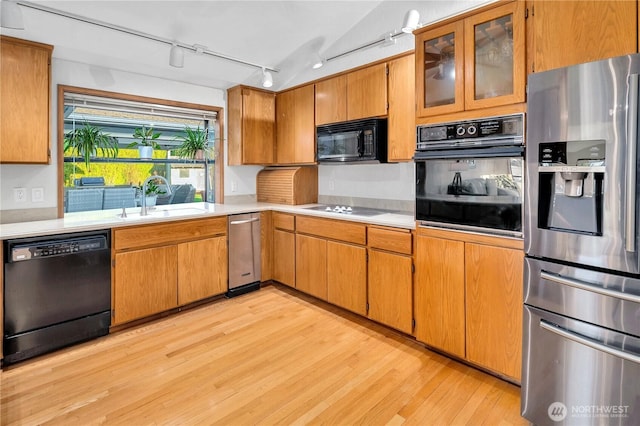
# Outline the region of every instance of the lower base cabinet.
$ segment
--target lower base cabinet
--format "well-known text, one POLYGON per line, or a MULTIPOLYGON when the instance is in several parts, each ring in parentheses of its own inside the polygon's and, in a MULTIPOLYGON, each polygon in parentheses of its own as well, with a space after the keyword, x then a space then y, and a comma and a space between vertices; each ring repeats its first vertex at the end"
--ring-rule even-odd
POLYGON ((175 245, 170 247, 152 248, 116 254, 115 259, 117 267, 115 271, 115 282, 123 284, 115 286, 113 306, 114 315, 113 324, 123 323, 170 309, 176 306, 177 294, 177 249, 175 245))
POLYGON ((225 235, 213 238, 178 244, 178 305, 185 305, 214 295, 221 294, 227 291, 228 264, 227 251, 227 243, 225 235))
POLYGON ((304 235, 296 235, 296 288, 304 292, 319 298, 323 300, 327 300, 327 241, 321 238, 304 235))
POLYGON ((327 299, 329 302, 364 316, 367 314, 367 252, 365 247, 348 244, 332 241, 327 241, 327 299))
POLYGON ((415 293, 415 316, 416 320, 415 337, 426 344, 513 379, 520 381, 522 334, 522 322, 523 242, 519 240, 427 229, 419 229, 417 239, 415 293))
POLYGON ((411 256, 401 255, 378 250, 370 249, 368 267, 368 294, 369 306, 368 317, 373 320, 389 326, 408 334, 412 334, 412 327, 413 311, 412 306, 413 296, 412 292, 413 288, 412 260, 411 256))
POLYGON ((222 293, 226 292, 228 279, 226 234, 227 220, 226 216, 208 219, 190 220, 113 229, 112 257, 113 261, 112 272, 112 325, 118 325, 146 317, 222 293))

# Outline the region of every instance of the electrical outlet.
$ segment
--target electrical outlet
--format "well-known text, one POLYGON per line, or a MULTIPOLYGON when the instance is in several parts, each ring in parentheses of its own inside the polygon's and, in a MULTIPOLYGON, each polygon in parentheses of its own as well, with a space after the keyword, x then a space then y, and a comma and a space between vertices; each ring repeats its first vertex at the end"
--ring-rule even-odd
POLYGON ((44 200, 44 188, 40 187, 35 187, 37 188, 32 188, 31 193, 31 201, 34 202, 43 202, 44 200))
POLYGON ((27 201, 26 188, 15 188, 13 189, 14 195, 14 201, 20 203, 25 202, 27 201))
POLYGON ((334 191, 335 189, 335 182, 334 180, 330 180, 329 183, 329 189, 330 191, 334 191))
POLYGON ((237 182, 235 181, 231 181, 231 192, 236 192, 237 190, 237 182))

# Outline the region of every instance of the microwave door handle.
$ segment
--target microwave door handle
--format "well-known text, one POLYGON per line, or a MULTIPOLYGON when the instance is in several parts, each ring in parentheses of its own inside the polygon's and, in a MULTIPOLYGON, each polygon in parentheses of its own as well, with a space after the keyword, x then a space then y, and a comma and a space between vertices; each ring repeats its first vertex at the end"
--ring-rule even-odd
POLYGON ((638 126, 638 104, 639 74, 629 74, 629 91, 627 125, 627 143, 626 168, 625 219, 625 247, 627 252, 635 252, 636 228, 636 174, 638 126))
POLYGON ((357 138, 358 142, 357 143, 357 147, 358 157, 363 157, 364 153, 364 132, 362 131, 358 131, 357 138))

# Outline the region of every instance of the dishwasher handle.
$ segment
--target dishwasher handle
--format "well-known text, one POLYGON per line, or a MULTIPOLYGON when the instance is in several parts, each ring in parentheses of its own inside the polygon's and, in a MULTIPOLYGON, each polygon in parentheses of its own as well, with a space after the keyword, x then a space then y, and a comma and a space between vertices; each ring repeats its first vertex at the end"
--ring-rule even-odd
POLYGON ((229 224, 232 225, 237 225, 249 223, 254 222, 256 222, 260 220, 257 216, 256 218, 253 218, 244 220, 230 221, 229 224))

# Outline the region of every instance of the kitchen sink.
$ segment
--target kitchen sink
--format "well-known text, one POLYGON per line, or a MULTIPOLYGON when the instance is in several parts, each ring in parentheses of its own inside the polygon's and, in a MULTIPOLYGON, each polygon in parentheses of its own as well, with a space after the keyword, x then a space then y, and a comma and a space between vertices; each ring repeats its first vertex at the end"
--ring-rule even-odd
POLYGON ((134 212, 127 212, 127 217, 122 217, 121 214, 117 214, 117 217, 126 220, 143 220, 146 218, 156 218, 175 217, 188 216, 200 214, 204 213, 204 210, 196 208, 182 208, 178 209, 153 209, 148 210, 148 214, 144 216, 140 214, 139 208, 134 212))

